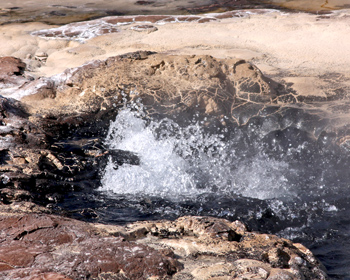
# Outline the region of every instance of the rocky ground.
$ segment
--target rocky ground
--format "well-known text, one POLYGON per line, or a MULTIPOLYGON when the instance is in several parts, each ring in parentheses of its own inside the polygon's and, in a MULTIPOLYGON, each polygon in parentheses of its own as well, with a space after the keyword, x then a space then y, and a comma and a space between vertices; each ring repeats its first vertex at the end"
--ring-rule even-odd
MULTIPOLYGON (((0 261, 0 276, 4 279, 241 279, 327 279, 322 266, 304 246, 274 236, 249 232, 242 223, 206 217, 183 217, 175 221, 141 222, 123 226, 89 224, 48 214, 55 209, 54 204, 63 199, 64 193, 83 188, 96 188, 99 183, 99 170, 110 156, 121 165, 127 160, 137 164, 137 156, 126 154, 126 151, 111 151, 103 146, 102 140, 105 136, 110 120, 114 118, 120 107, 141 98, 148 116, 159 117, 167 116, 184 122, 196 115, 206 119, 206 127, 243 125, 253 119, 270 117, 280 129, 283 124, 279 120, 287 118, 297 111, 301 114, 309 114, 303 109, 297 109, 293 106, 298 98, 281 85, 264 76, 258 68, 242 59, 222 60, 205 55, 199 56, 171 56, 143 51, 110 58, 102 61, 94 61, 81 67, 67 70, 59 76, 34 79, 26 75, 26 66, 21 60, 11 57, 3 57, 0 62, 3 87, 31 92, 19 101, 1 96, 1 188, 0 193, 2 209, 0 261)), ((311 125, 312 119, 306 117, 305 129, 311 125)), ((320 123, 321 113, 313 121, 320 123)), ((325 133, 330 124, 325 120, 325 133)))
POLYGON ((90 224, 66 218, 42 213, 18 214, 19 209, 28 211, 23 204, 13 212, 1 206, 0 225, 1 244, 0 249, 0 279, 50 279, 55 280, 74 279, 223 279, 327 279, 324 269, 310 251, 302 245, 271 235, 250 232, 240 221, 230 222, 226 220, 208 217, 183 217, 173 221, 138 222, 124 226, 90 224))
MULTIPOLYGON (((315 142, 325 145, 335 145, 342 149, 349 149, 348 102, 349 75, 347 49, 340 51, 335 47, 344 43, 334 30, 343 30, 344 35, 348 27, 344 13, 307 16, 307 24, 300 27, 298 21, 306 16, 294 14, 286 21, 285 15, 275 11, 256 12, 254 17, 245 12, 229 12, 222 14, 188 17, 174 17, 168 21, 185 24, 164 27, 167 17, 130 18, 96 20, 96 25, 111 20, 119 27, 104 33, 99 29, 85 38, 74 29, 77 24, 55 29, 41 23, 0 27, 5 42, 0 60, 0 279, 246 279, 328 279, 319 261, 303 246, 275 236, 251 232, 239 221, 232 222, 208 217, 183 217, 173 221, 139 222, 122 226, 91 224, 55 215, 63 213, 55 205, 64 199, 64 194, 81 189, 94 189, 99 186, 101 169, 111 157, 119 166, 125 163, 138 164, 137 156, 121 150, 109 150, 103 143, 110 121, 114 119, 120 108, 141 99, 147 118, 160 118, 167 116, 181 123, 198 116, 208 130, 219 127, 236 127, 269 119, 265 134, 295 127, 315 142), (333 50, 323 57, 314 34, 325 29, 325 36, 320 38, 323 48, 333 50), (268 36, 259 36, 262 16, 270 27, 268 36), (309 34, 299 46, 294 43, 305 32, 309 34), (211 38, 206 39, 207 27, 211 30, 211 38), (335 22, 336 26, 328 25, 328 20, 335 22), (283 23, 276 26, 276 19, 283 23), (118 25, 122 19, 126 25, 118 25), (248 29, 243 28, 248 21, 248 29), (50 40, 56 37, 63 40, 50 40)), ((83 30, 87 23, 81 23, 83 30)))

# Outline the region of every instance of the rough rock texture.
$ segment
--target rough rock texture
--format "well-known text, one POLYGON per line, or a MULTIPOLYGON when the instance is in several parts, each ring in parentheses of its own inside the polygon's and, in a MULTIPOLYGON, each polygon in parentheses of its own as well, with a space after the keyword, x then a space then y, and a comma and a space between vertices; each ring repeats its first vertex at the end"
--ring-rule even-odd
POLYGON ((18 87, 28 81, 28 80, 24 75, 24 71, 26 67, 26 64, 19 59, 14 57, 0 57, 0 89, 4 89, 9 88, 18 87))
MULTIPOLYGON (((315 98, 308 99, 304 96, 298 96, 292 91, 264 76, 257 67, 246 61, 239 59, 217 59, 207 55, 195 56, 175 56, 141 51, 115 57, 111 57, 103 61, 93 61, 77 68, 67 69, 64 73, 45 79, 44 94, 34 86, 37 81, 27 84, 24 89, 32 93, 21 100, 31 108, 30 113, 45 117, 37 120, 50 130, 60 133, 61 129, 57 129, 57 125, 73 128, 81 128, 89 124, 89 130, 83 132, 97 136, 96 129, 100 131, 107 121, 114 118, 118 108, 128 100, 142 99, 148 115, 176 118, 180 121, 191 118, 198 113, 202 119, 206 117, 216 121, 225 119, 225 124, 244 125, 254 120, 268 119, 271 124, 270 131, 285 129, 292 125, 310 133, 317 139, 323 131, 334 133, 333 129, 342 118, 330 114, 330 110, 319 105, 309 105, 315 101, 328 101, 315 98)), ((348 134, 343 122, 340 137, 348 134)))
POLYGON ((168 221, 140 222, 123 226, 101 225, 89 224, 66 218, 41 214, 1 214, 0 219, 0 279, 149 279, 267 279, 271 280, 294 279, 328 279, 322 267, 309 250, 302 246, 272 235, 260 234, 248 231, 240 221, 230 222, 226 220, 208 217, 182 217, 173 222, 168 221))
POLYGON ((146 279, 152 276, 162 279, 175 273, 180 266, 176 260, 148 246, 127 241, 120 237, 99 236, 93 226, 73 220, 47 215, 30 214, 19 216, 2 216, 0 226, 1 242, 0 249, 0 279, 97 279, 141 279, 146 279))
POLYGON ((7 204, 16 201, 40 201, 44 204, 51 202, 56 203, 64 192, 74 189, 74 177, 79 173, 84 176, 84 180, 89 180, 91 184, 97 175, 96 160, 97 154, 94 154, 93 146, 95 142, 84 143, 77 147, 72 144, 67 146, 58 144, 54 145, 54 140, 53 135, 48 134, 40 127, 29 121, 30 116, 20 102, 12 99, 8 99, 0 96, 0 201, 7 204), (91 151, 91 156, 86 157, 85 153, 90 155, 91 151))
MULTIPOLYGON (((110 155, 120 165, 124 163, 138 164, 137 156, 128 154, 124 151, 110 151, 104 147, 102 143, 110 122, 116 115, 120 107, 128 101, 141 98, 148 115, 167 115, 175 118, 180 114, 182 119, 190 118, 196 114, 200 114, 201 118, 212 117, 214 122, 220 122, 224 116, 233 116, 228 121, 235 122, 234 109, 248 103, 263 107, 277 98, 277 84, 267 78, 254 66, 244 60, 232 60, 224 61, 215 59, 209 56, 169 56, 144 52, 138 52, 110 58, 104 61, 94 61, 75 69, 69 69, 55 77, 38 79, 25 84, 14 93, 22 97, 21 102, 0 96, 0 134, 1 138, 0 149, 0 198, 3 203, 10 203, 14 201, 30 201, 39 202, 44 205, 61 201, 64 193, 82 188, 96 188, 99 184, 99 171, 110 155), (12 194, 8 189, 19 189, 27 192, 23 194, 12 194)), ((8 69, 7 73, 17 73, 23 64, 8 69)))
MULTIPOLYGON (((51 79, 53 81, 52 94, 44 96, 40 93, 24 97, 22 101, 33 107, 33 111, 42 113, 46 108, 52 114, 71 114, 76 111, 81 115, 85 113, 94 113, 100 115, 118 105, 123 98, 130 99, 141 98, 149 113, 174 115, 190 113, 197 111, 208 116, 220 116, 225 115, 233 118, 236 123, 235 111, 241 111, 242 106, 247 103, 254 103, 260 110, 269 104, 279 102, 277 89, 282 87, 266 77, 253 65, 243 60, 238 59, 224 60, 216 59, 210 56, 169 56, 161 54, 153 54, 149 52, 138 52, 116 57, 112 57, 104 61, 94 61, 75 69, 69 69, 59 76, 51 79)), ((254 113, 248 112, 252 115, 259 111, 256 107, 254 113)), ((33 83, 27 87, 33 87, 33 83)))
POLYGON ((300 244, 294 244, 290 241, 272 235, 258 234, 247 230, 244 224, 238 221, 231 222, 222 219, 207 217, 181 217, 174 222, 164 221, 153 223, 141 223, 127 226, 128 232, 146 232, 146 238, 139 241, 158 248, 171 248, 179 258, 179 262, 184 261, 184 269, 175 275, 173 279, 301 279, 326 279, 327 277, 320 264, 315 258, 310 251, 300 244), (142 230, 143 226, 147 230, 142 230))

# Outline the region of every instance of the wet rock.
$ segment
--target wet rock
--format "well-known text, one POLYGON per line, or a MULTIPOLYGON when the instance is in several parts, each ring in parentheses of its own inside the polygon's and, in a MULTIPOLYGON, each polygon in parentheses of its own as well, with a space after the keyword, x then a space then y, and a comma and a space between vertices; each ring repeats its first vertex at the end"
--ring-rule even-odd
MULTIPOLYGON (((32 32, 33 35, 45 38, 59 38, 69 40, 73 40, 84 41, 100 35, 111 33, 117 33, 122 29, 121 25, 128 25, 135 24, 139 25, 131 28, 137 31, 147 31, 152 32, 157 30, 157 27, 148 24, 160 25, 183 22, 189 22, 204 23, 212 21, 217 21, 224 19, 238 17, 249 17, 252 13, 259 14, 269 13, 272 10, 260 9, 250 9, 254 6, 258 8, 256 3, 253 5, 248 5, 249 1, 241 0, 233 2, 229 0, 221 3, 213 3, 209 5, 201 5, 197 7, 184 7, 178 6, 181 12, 190 13, 190 15, 171 15, 168 9, 164 15, 151 13, 147 15, 147 10, 143 10, 144 15, 121 15, 117 12, 112 12, 111 15, 116 14, 118 16, 96 17, 97 19, 86 21, 76 21, 59 27, 40 30, 32 32), (249 10, 237 9, 237 6, 249 8, 249 10), (221 11, 218 13, 207 13, 217 10, 221 11)), ((153 5, 147 4, 156 7, 163 4, 158 3, 153 5)), ((54 20, 51 13, 50 20, 54 20)), ((148 1, 139 1, 143 3, 148 1)))
POLYGON ((208 217, 190 217, 186 216, 173 221, 138 222, 122 227, 117 227, 101 225, 97 225, 98 229, 114 236, 122 236, 126 239, 149 245, 160 250, 169 249, 173 251, 183 265, 183 269, 174 275, 172 279, 328 279, 320 263, 312 263, 308 261, 308 256, 303 251, 298 249, 299 245, 272 235, 260 234, 248 231, 240 221, 230 222, 223 219, 208 217), (283 262, 284 259, 292 259, 299 258, 298 265, 293 265, 283 262), (241 235, 240 239, 232 240, 228 235, 222 233, 232 232, 236 235, 241 235), (269 259, 266 252, 276 252, 280 253, 274 255, 275 259, 269 259))
MULTIPOLYGON (((49 212, 50 207, 63 199, 65 194, 83 188, 96 188, 99 184, 99 171, 110 157, 118 164, 140 164, 137 155, 124 151, 109 151, 102 143, 110 122, 124 105, 139 98, 143 101, 147 117, 178 116, 190 119, 198 113, 200 117, 236 125, 253 124, 261 119, 271 120, 271 126, 266 128, 264 140, 268 145, 276 140, 276 132, 281 140, 280 150, 285 150, 291 137, 300 143, 313 137, 307 131, 324 116, 313 110, 313 117, 303 118, 305 112, 303 108, 287 107, 290 103, 287 92, 280 91, 280 86, 266 77, 253 65, 240 59, 222 60, 207 56, 169 56, 147 52, 137 52, 86 64, 79 68, 66 70, 62 75, 46 79, 43 86, 39 79, 22 87, 34 94, 26 96, 21 102, 0 96, 0 197, 3 209, 12 212, 49 212), (37 206, 33 202, 46 206, 46 210, 37 206), (299 129, 291 128, 296 123, 299 129)), ((28 277, 63 277, 75 279, 82 277, 98 277, 102 279, 142 279, 154 275, 164 278, 174 274, 173 279, 215 279, 215 277, 265 279, 327 279, 317 259, 306 248, 275 236, 249 232, 243 223, 205 217, 182 217, 174 222, 164 221, 132 224, 121 228, 89 225, 51 216, 12 216, 3 218, 0 224, 0 254, 0 267, 5 278, 28 277), (183 270, 179 271, 180 267, 174 256, 183 264, 183 270)), ((81 212, 83 216, 93 217, 96 213, 92 209, 81 212)))
POLYGON ((259 6, 261 3, 259 5, 259 3, 247 0, 241 0, 233 1, 233 2, 229 0, 222 0, 220 1, 212 1, 212 2, 200 5, 196 4, 194 6, 190 7, 183 7, 183 10, 185 10, 191 13, 198 14, 211 12, 220 11, 220 12, 224 11, 233 10, 237 9, 237 7, 240 7, 240 9, 251 9, 259 6))
POLYGON ((27 201, 31 200, 31 195, 29 191, 21 190, 17 190, 6 188, 2 188, 4 189, 0 189, 0 201, 3 203, 8 204, 17 201, 17 202, 22 201, 27 201))
POLYGON ((1 214, 0 219, 0 279, 70 279, 226 279, 328 279, 318 261, 311 264, 308 260, 308 256, 291 242, 272 235, 264 235, 247 231, 241 232, 242 240, 234 241, 220 235, 222 231, 236 231, 238 222, 230 222, 226 220, 208 217, 183 217, 173 222, 169 221, 138 222, 122 226, 91 224, 51 215, 35 214, 1 214), (297 266, 289 267, 282 264, 274 264, 264 257, 263 251, 272 251, 281 246, 284 253, 301 259, 297 266))
POLYGON ((49 214, 53 212, 49 209, 49 208, 41 206, 35 203, 28 201, 11 201, 11 203, 5 203, 5 205, 2 201, 0 204, 0 211, 3 213, 22 213, 20 214, 27 213, 45 213, 49 214))
POLYGON ((126 241, 122 238, 105 236, 101 235, 93 226, 79 221, 47 215, 28 214, 20 215, 0 216, 0 234, 2 241, 0 248, 1 269, 0 274, 0 279, 83 279, 147 279, 152 276, 158 279, 163 279, 177 272, 181 265, 177 261, 146 245, 126 241))
MULTIPOLYGON (((24 22, 44 22, 53 25, 59 25, 104 17, 110 15, 134 15, 140 12, 140 8, 142 8, 142 13, 151 16, 157 14, 169 14, 173 15, 184 14, 204 14, 209 12, 220 13, 225 11, 236 10, 260 8, 281 8, 271 4, 261 3, 260 1, 248 0, 238 0, 234 1, 228 0, 208 0, 200 2, 188 0, 182 1, 179 4, 178 1, 169 1, 165 2, 153 1, 131 1, 127 4, 117 2, 109 3, 105 6, 101 7, 100 2, 92 2, 87 5, 41 5, 40 2, 28 7, 26 4, 18 3, 19 7, 0 8, 0 24, 24 22)), ((131 17, 138 17, 136 16, 128 16, 131 17)))
POLYGON ((60 201, 62 195, 73 188, 77 177, 79 181, 90 180, 91 183, 98 178, 98 164, 100 160, 107 160, 107 154, 103 155, 101 148, 93 147, 93 140, 90 146, 87 141, 81 142, 80 147, 83 152, 82 154, 73 151, 65 146, 61 147, 53 145, 56 140, 49 133, 45 132, 41 122, 43 118, 38 115, 39 120, 34 123, 30 121, 31 117, 21 102, 0 96, 0 198, 2 202, 8 204, 21 201, 35 202, 45 205, 49 203, 60 201), (83 180, 76 175, 80 175, 84 178, 83 180))

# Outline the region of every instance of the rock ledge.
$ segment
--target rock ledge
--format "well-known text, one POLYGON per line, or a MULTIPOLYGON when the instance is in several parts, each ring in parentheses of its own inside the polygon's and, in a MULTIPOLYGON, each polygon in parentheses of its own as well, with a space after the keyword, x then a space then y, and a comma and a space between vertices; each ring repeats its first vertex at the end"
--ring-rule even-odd
POLYGON ((4 214, 0 215, 0 279, 24 279, 28 280, 51 279, 188 279, 265 279, 269 280, 296 279, 328 279, 322 266, 309 250, 302 245, 271 235, 257 233, 248 231, 245 225, 238 221, 230 222, 223 219, 208 217, 182 217, 174 221, 137 222, 123 226, 92 224, 47 214, 4 214))

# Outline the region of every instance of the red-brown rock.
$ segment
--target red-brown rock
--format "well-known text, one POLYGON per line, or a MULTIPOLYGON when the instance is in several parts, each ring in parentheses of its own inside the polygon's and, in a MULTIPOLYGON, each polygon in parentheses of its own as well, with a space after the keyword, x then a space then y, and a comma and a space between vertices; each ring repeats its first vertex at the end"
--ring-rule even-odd
POLYGON ((0 57, 0 89, 5 87, 18 86, 22 84, 28 80, 23 77, 25 67, 26 69, 26 64, 19 59, 14 57, 0 57))
POLYGON ((0 216, 0 236, 1 240, 0 249, 0 279, 57 280, 80 279, 98 278, 100 274, 111 275, 101 279, 147 279, 153 275, 162 279, 168 275, 176 273, 179 268, 177 261, 170 257, 145 245, 127 241, 120 237, 111 237, 98 235, 97 229, 88 224, 70 219, 49 215, 28 214, 13 216, 0 216))
POLYGON ((19 59, 14 57, 1 57, 0 60, 0 77, 7 76, 18 75, 22 75, 24 70, 26 66, 26 64, 19 59))

